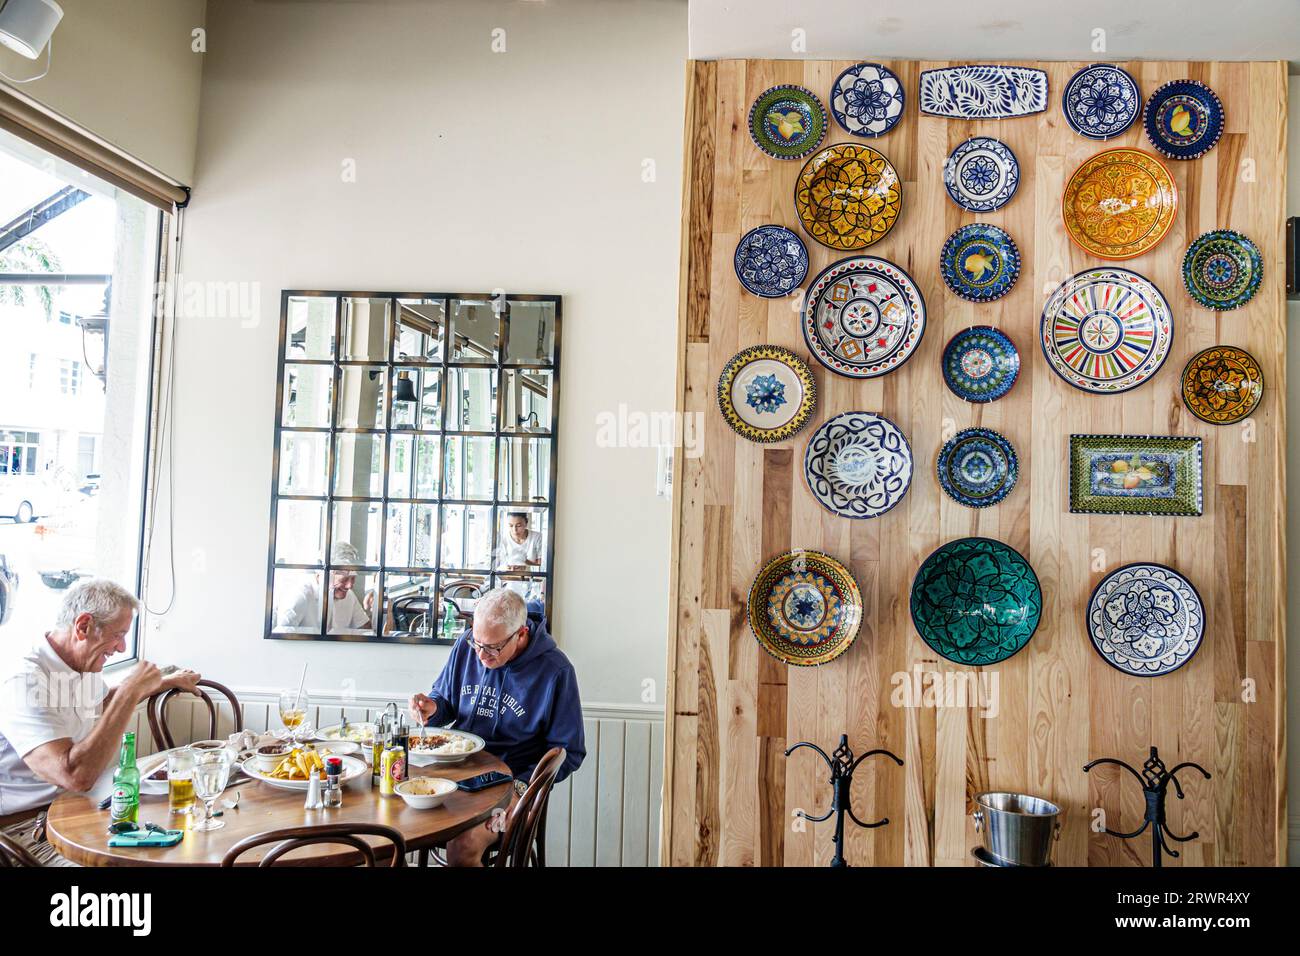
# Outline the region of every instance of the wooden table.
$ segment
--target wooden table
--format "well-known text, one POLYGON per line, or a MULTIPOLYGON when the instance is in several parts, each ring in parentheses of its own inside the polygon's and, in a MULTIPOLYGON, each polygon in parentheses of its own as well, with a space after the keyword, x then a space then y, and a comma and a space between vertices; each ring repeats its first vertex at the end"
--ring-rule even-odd
MULTIPOLYGON (((63 794, 54 801, 47 814, 47 839, 62 856, 83 866, 217 866, 233 844, 250 835, 287 827, 343 822, 383 823, 402 832, 410 851, 437 845, 488 819, 496 808, 508 806, 513 787, 507 782, 473 794, 456 790, 440 807, 428 810, 412 810, 399 796, 382 797, 367 775, 345 785, 342 808, 310 811, 304 809, 305 792, 277 788, 242 777, 227 789, 227 795, 240 791, 239 807, 223 813, 224 828, 209 832, 187 831, 182 841, 174 847, 108 847, 109 811, 98 809, 96 800, 84 794, 63 794)), ((501 760, 483 751, 453 766, 411 768, 412 775, 440 776, 459 781, 488 771, 511 772, 501 760)), ((360 854, 343 846, 321 844, 295 851, 290 862, 318 865, 360 862, 360 854)), ((166 796, 141 795, 139 820, 175 829, 183 818, 170 816, 166 796)), ((240 864, 255 864, 275 843, 250 850, 240 857, 240 864)), ((380 850, 389 845, 377 838, 366 838, 380 850)))

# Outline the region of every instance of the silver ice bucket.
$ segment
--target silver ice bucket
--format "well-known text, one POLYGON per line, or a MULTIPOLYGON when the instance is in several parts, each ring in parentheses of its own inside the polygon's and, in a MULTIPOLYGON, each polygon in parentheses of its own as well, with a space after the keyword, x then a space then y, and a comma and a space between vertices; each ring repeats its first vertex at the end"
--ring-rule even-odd
POLYGON ((973 814, 977 831, 981 833, 985 849, 997 862, 1012 866, 1049 866, 1053 841, 1059 838, 1061 808, 1039 797, 1009 792, 985 792, 976 797, 977 808, 973 814))

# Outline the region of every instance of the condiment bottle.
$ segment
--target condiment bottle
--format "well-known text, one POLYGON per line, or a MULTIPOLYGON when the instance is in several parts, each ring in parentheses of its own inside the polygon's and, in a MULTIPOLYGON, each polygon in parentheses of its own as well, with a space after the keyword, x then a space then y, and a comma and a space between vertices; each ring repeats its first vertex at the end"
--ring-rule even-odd
POLYGON ((304 804, 304 808, 309 810, 320 809, 324 806, 321 793, 321 783, 319 770, 313 767, 310 773, 309 784, 304 804))
POLYGON ((340 779, 342 768, 342 759, 337 757, 331 757, 326 759, 327 785, 324 797, 324 803, 327 808, 336 808, 342 806, 342 792, 340 779))

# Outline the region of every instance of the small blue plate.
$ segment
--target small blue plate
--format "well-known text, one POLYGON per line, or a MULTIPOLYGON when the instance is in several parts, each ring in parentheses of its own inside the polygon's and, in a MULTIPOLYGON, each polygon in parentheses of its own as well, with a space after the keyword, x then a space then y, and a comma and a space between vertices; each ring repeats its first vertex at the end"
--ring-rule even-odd
POLYGON ((1104 140, 1120 135, 1132 125, 1140 112, 1141 100, 1139 87, 1131 74, 1119 67, 1109 64, 1094 64, 1077 71, 1066 85, 1062 99, 1062 108, 1068 124, 1079 134, 1090 139, 1104 140))
POLYGON ((1002 500, 1010 493, 1018 477, 1018 460, 1012 444, 998 432, 983 428, 968 428, 959 432, 942 447, 937 460, 938 479, 943 490, 951 498, 961 504, 976 508, 986 507, 1002 500))
POLYGON ((999 140, 989 137, 974 137, 955 147, 945 162, 943 174, 946 189, 951 199, 959 206, 974 212, 989 212, 1000 208, 1010 201, 1018 187, 1020 175, 1018 162, 1013 151, 999 140))
POLYGON ((845 70, 836 80, 831 90, 830 107, 835 119, 849 134, 866 137, 879 137, 891 129, 900 121, 905 103, 904 89, 897 75, 883 65, 876 63, 860 63, 845 70))
POLYGON ((1145 105, 1144 126, 1148 138, 1157 151, 1170 159, 1189 160, 1202 156, 1216 145, 1224 127, 1225 115, 1221 101, 1211 88, 1197 80, 1185 79, 1167 83, 1153 92, 1145 105))
POLYGON ((1016 381, 1020 368, 1020 357, 1011 339, 1000 330, 987 326, 975 326, 961 331, 952 338, 944 349, 941 364, 943 378, 950 390, 959 397, 970 402, 981 403, 993 401, 1007 394, 1016 381))
POLYGON ((798 235, 789 229, 779 225, 763 225, 751 230, 742 237, 735 250, 734 267, 739 281, 750 292, 760 297, 773 298, 785 296, 798 289, 806 276, 809 266, 807 249, 798 235))
POLYGON ((1008 293, 1018 278, 1021 264, 1018 250, 1010 235, 999 227, 984 223, 973 223, 961 227, 948 238, 940 254, 940 272, 948 288, 959 297, 975 302, 994 301, 1008 293))

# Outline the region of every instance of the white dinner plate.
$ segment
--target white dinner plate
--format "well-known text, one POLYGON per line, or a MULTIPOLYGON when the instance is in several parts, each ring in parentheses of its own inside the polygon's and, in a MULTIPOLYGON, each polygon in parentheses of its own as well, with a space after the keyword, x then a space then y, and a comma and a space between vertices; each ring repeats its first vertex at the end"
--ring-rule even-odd
POLYGON ((424 728, 424 734, 437 734, 468 739, 474 746, 467 752, 451 754, 440 754, 408 748, 410 764, 418 767, 451 765, 462 762, 470 756, 483 750, 486 744, 483 738, 469 732, 439 728, 424 728))
MULTIPOLYGON (((242 763, 244 773, 254 780, 259 781, 278 788, 305 792, 308 788, 310 780, 277 779, 258 769, 255 759, 251 758, 242 763)), ((340 758, 343 763, 343 769, 339 783, 344 784, 363 775, 371 773, 371 765, 357 757, 344 755, 340 758)))

